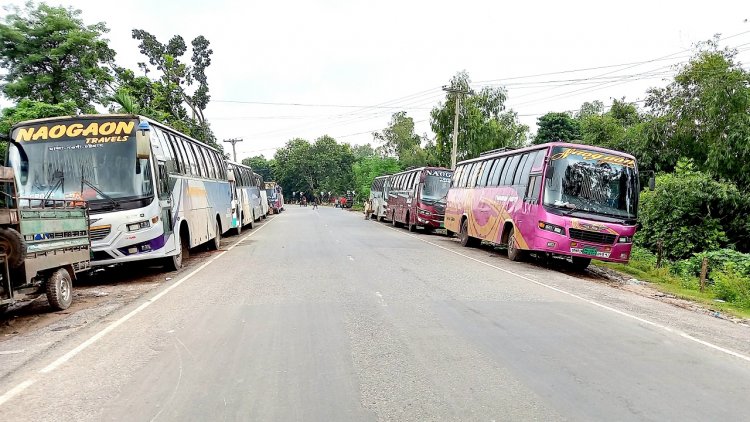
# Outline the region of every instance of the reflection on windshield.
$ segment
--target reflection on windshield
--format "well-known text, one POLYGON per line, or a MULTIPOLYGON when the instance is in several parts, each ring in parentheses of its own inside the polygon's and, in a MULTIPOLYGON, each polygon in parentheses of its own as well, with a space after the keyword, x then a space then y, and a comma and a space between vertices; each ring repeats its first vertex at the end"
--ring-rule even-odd
POLYGON ((19 194, 24 197, 37 198, 99 200, 108 200, 122 198, 143 197, 153 195, 149 159, 136 159, 135 142, 117 142, 105 144, 85 145, 85 139, 79 141, 69 140, 57 142, 24 143, 23 147, 28 157, 28 168, 21 170, 20 165, 20 155, 15 145, 10 148, 10 162, 16 172, 20 175, 19 194), (91 185, 96 186, 101 192, 97 192, 91 185))
POLYGON ((567 153, 570 148, 555 147, 550 164, 552 168, 552 178, 546 178, 544 198, 545 205, 625 218, 636 218, 638 188, 634 164, 626 160, 618 160, 615 156, 578 150, 573 154, 567 153))
POLYGON ((450 173, 445 171, 446 175, 427 175, 421 192, 421 199, 430 201, 440 201, 444 202, 450 187, 451 180, 450 173))

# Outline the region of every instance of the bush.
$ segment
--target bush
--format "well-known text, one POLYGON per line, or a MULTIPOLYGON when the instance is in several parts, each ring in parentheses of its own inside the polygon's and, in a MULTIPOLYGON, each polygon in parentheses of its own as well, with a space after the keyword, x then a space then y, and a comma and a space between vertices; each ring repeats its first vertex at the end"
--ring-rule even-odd
POLYGON ((656 250, 659 239, 663 240, 663 249, 665 257, 674 260, 685 259, 696 253, 707 250, 717 250, 732 245, 744 251, 748 244, 747 240, 749 233, 744 229, 750 226, 750 218, 747 213, 750 208, 750 200, 732 183, 716 181, 707 174, 693 170, 691 165, 681 162, 675 173, 657 176, 657 187, 655 191, 643 191, 640 198, 639 219, 643 227, 636 238, 638 243, 652 251, 656 250))
POLYGON ((741 273, 736 269, 734 264, 730 262, 724 268, 713 273, 714 281, 713 292, 717 298, 745 307, 750 307, 750 277, 741 273))
POLYGON ((721 249, 712 251, 697 253, 689 258, 675 262, 672 267, 674 273, 681 276, 689 276, 696 277, 700 275, 702 261, 705 256, 708 260, 708 278, 714 281, 713 274, 717 271, 723 271, 731 264, 733 271, 744 277, 750 277, 750 254, 743 253, 730 249, 721 249))

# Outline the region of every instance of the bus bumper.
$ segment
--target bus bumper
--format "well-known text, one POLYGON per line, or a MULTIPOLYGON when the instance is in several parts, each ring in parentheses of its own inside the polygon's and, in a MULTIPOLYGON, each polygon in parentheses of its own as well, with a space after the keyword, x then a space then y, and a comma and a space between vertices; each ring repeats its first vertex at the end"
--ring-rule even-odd
POLYGON ((566 237, 558 236, 541 235, 537 237, 537 242, 534 246, 533 250, 542 251, 557 255, 578 257, 595 259, 603 261, 622 263, 628 263, 630 256, 632 247, 632 243, 618 243, 611 245, 599 244, 571 239, 566 237))

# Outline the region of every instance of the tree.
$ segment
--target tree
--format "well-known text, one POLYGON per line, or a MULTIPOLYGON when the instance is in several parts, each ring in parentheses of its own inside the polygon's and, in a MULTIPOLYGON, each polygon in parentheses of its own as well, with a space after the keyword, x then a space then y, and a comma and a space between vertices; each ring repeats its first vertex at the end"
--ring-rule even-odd
POLYGON ((740 186, 746 187, 750 182, 750 74, 736 59, 737 50, 719 49, 718 38, 699 45, 698 51, 688 63, 681 68, 674 81, 665 88, 650 90, 647 104, 653 111, 655 116, 667 123, 661 127, 665 130, 663 137, 668 140, 667 147, 692 160, 699 168, 708 172, 713 176, 734 181, 740 186))
MULTIPOLYGON (((463 98, 459 112, 458 146, 457 155, 459 160, 477 157, 481 153, 492 149, 508 147, 513 148, 523 145, 527 138, 528 126, 519 123, 515 112, 511 110, 505 111, 506 91, 502 88, 495 88, 485 87, 479 93, 463 98)), ((435 146, 436 160, 442 165, 449 166, 452 146, 452 136, 456 98, 456 94, 448 93, 445 100, 431 110, 431 128, 436 135, 435 146)), ((468 90, 470 85, 469 75, 465 72, 459 72, 450 80, 450 86, 455 89, 468 90)))
POLYGON ((25 10, 10 8, 13 12, 5 17, 4 22, 0 24, 0 67, 6 69, 1 88, 4 95, 13 100, 29 99, 55 105, 73 100, 79 112, 94 112, 93 104, 102 103, 107 94, 107 84, 112 81, 110 67, 116 54, 108 45, 108 41, 102 37, 108 30, 104 23, 85 25, 80 17, 82 12, 71 8, 53 7, 43 4, 27 3, 25 10))
POLYGON ((160 72, 160 77, 153 82, 147 77, 135 77, 132 71, 118 69, 117 74, 121 89, 127 91, 141 104, 144 109, 166 117, 166 123, 223 151, 223 147, 216 139, 204 114, 210 98, 206 70, 211 63, 211 56, 213 52, 209 47, 210 43, 206 38, 200 35, 191 42, 192 50, 191 65, 182 62, 182 57, 187 51, 187 45, 181 36, 175 35, 165 45, 158 41, 156 37, 144 30, 134 29, 132 33, 133 38, 140 41, 139 46, 140 52, 148 58, 148 63, 139 63, 139 67, 148 75, 153 67, 160 72))
MULTIPOLYGON (((2 116, 0 119, 0 133, 8 136, 13 125, 22 121, 75 114, 77 107, 76 103, 72 101, 68 101, 56 104, 50 104, 26 99, 22 99, 16 106, 6 108, 2 110, 2 116)), ((0 142, 0 155, 4 160, 7 145, 5 142, 0 142)))
POLYGON ((376 155, 376 151, 369 142, 368 144, 359 145, 355 145, 351 147, 354 156, 356 160, 360 160, 366 158, 371 157, 376 155))
POLYGON ((579 128, 579 122, 567 113, 554 112, 550 112, 538 118, 538 130, 536 135, 533 140, 533 144, 539 144, 556 141, 568 141, 579 140, 581 136, 579 128))
POLYGON ((402 168, 401 164, 394 157, 388 157, 370 156, 355 162, 352 169, 354 179, 355 189, 359 196, 363 198, 369 198, 371 185, 375 177, 391 174, 399 172, 402 168))
POLYGON ((242 160, 242 164, 246 165, 252 168, 254 172, 260 174, 264 181, 270 181, 276 179, 273 171, 274 161, 265 159, 265 157, 259 155, 259 156, 250 157, 242 160))
POLYGON ((354 181, 352 171, 352 167, 355 161, 351 148, 348 144, 340 144, 329 136, 322 136, 312 144, 306 140, 297 138, 289 141, 285 146, 277 151, 274 158, 275 162, 275 173, 277 180, 287 191, 296 192, 304 192, 310 194, 319 194, 320 191, 340 193, 344 191, 354 189, 354 181))

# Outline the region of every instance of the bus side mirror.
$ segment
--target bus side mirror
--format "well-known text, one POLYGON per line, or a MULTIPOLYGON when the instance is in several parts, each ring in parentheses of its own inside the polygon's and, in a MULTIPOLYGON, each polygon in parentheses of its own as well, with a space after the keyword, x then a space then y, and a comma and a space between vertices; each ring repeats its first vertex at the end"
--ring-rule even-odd
POLYGON ((655 177, 653 176, 652 175, 649 179, 648 184, 650 192, 655 190, 655 177))
POLYGON ((138 126, 136 133, 136 157, 139 159, 148 159, 150 156, 150 126, 147 121, 142 121, 138 126))
MULTIPOLYGON (((20 174, 18 174, 19 182, 22 184, 26 184, 28 180, 28 176, 29 162, 28 157, 24 149, 21 144, 14 140, 5 133, 0 133, 0 142, 6 142, 15 146, 19 154, 20 162, 19 164, 20 174)), ((5 162, 4 165, 9 165, 9 163, 5 162)))

